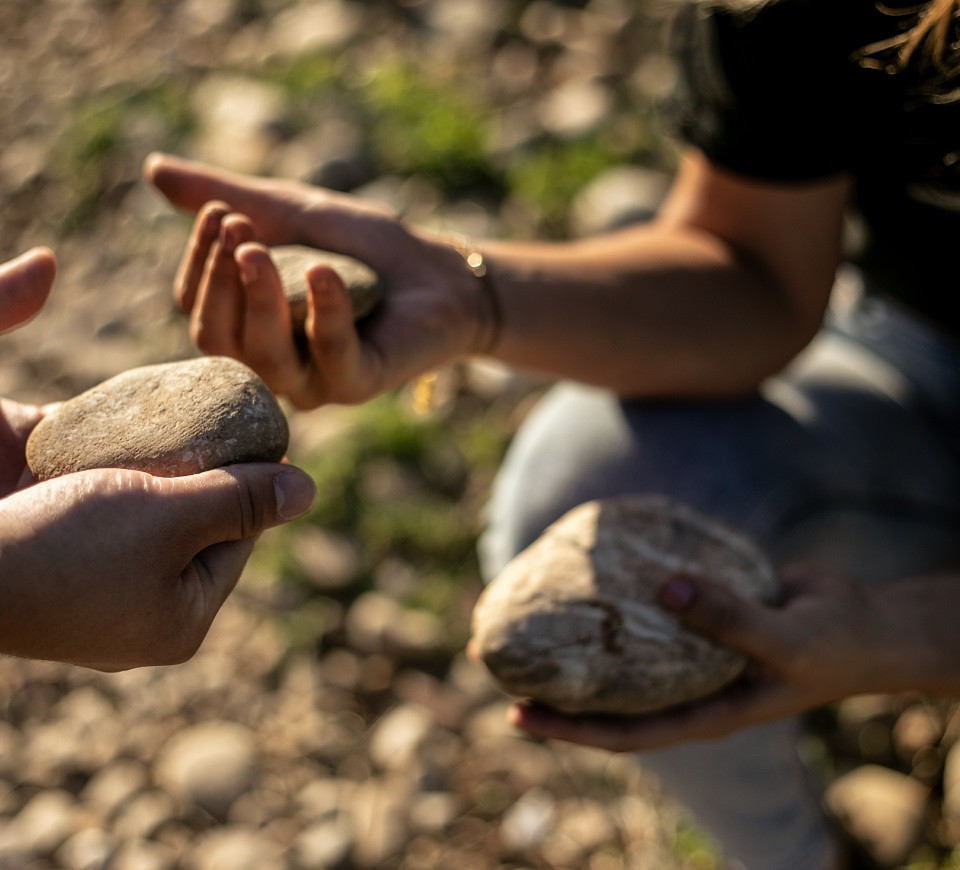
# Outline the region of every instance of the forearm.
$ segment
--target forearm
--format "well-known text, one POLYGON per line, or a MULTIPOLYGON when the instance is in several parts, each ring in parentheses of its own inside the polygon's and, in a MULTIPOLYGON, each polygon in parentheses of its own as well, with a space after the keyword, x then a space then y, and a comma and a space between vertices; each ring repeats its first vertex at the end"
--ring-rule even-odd
POLYGON ((495 356, 514 366, 607 386, 627 395, 729 395, 752 390, 763 378, 784 365, 810 338, 810 327, 793 309, 768 273, 741 260, 731 248, 710 234, 651 225, 569 245, 485 243, 484 251, 502 311, 503 329, 495 356))

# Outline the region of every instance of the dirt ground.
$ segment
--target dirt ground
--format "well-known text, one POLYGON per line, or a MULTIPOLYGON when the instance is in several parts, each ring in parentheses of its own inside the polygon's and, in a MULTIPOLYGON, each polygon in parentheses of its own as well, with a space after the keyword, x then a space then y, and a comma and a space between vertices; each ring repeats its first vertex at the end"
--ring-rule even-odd
MULTIPOLYGON (((694 822, 631 758, 528 740, 505 724, 506 701, 452 643, 441 615, 406 602, 411 566, 385 556, 366 585, 356 583, 358 554, 338 536, 313 523, 282 543, 298 560, 315 564, 314 621, 286 619, 299 603, 278 580, 277 540, 264 540, 266 557, 255 559, 195 659, 181 666, 107 675, 55 664, 0 659, 0 870, 312 870, 322 868, 556 868, 560 870, 707 870, 724 864, 694 822), (305 644, 302 625, 319 633, 305 644)), ((1 0, 0 22, 0 262, 40 243, 55 248, 60 262, 58 283, 47 308, 29 325, 0 338, 0 394, 36 404, 67 398, 121 370, 193 354, 168 290, 189 226, 139 180, 140 163, 151 150, 168 149, 250 172, 301 177, 376 196, 412 217, 476 232, 522 232, 553 224, 512 190, 487 199, 478 193, 483 177, 449 176, 428 161, 429 130, 408 155, 358 113, 345 83, 371 82, 387 60, 415 57, 419 72, 455 70, 479 83, 498 120, 496 141, 483 143, 490 166, 502 167, 533 141, 578 142, 594 128, 622 129, 624 140, 643 142, 629 106, 669 82, 669 69, 656 52, 630 54, 648 29, 638 5, 619 0, 573 2, 485 0, 361 2, 262 0, 1 0), (335 101, 311 100, 311 84, 325 88, 332 78, 341 88, 335 101)), ((863 867, 960 867, 960 716, 953 701, 909 697, 861 697, 812 716, 806 753, 826 784, 828 805, 861 840, 863 867)), ((490 408, 513 426, 539 385, 488 372, 479 396, 466 386, 455 402, 490 408)), ((326 449, 353 426, 351 413, 323 409, 293 418, 292 457, 326 449)), ((477 522, 487 468, 464 491, 469 522, 477 522)), ((472 564, 458 607, 465 614, 478 583, 472 564)), ((363 477, 383 483, 383 462, 363 477)))

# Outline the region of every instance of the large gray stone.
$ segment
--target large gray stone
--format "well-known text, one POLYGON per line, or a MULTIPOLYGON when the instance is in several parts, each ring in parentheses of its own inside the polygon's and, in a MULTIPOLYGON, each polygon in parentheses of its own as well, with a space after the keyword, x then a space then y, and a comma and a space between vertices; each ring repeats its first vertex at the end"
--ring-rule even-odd
POLYGON ((371 312, 380 300, 382 294, 377 274, 362 262, 346 256, 299 245, 282 245, 271 248, 271 257, 279 273, 290 308, 295 335, 303 335, 307 312, 308 285, 305 274, 313 265, 322 264, 332 267, 343 281, 350 296, 355 319, 360 320, 371 312))
POLYGON ((740 596, 773 599, 778 589, 775 573, 759 551, 747 538, 682 504, 658 497, 624 497, 582 504, 557 521, 503 570, 481 595, 473 614, 473 646, 500 686, 511 695, 532 698, 562 711, 635 714, 679 704, 710 694, 735 678, 746 664, 742 654, 720 647, 685 628, 656 602, 656 590, 672 573, 689 573, 723 583, 740 596))
POLYGON ((288 446, 289 433, 286 419, 277 401, 257 375, 243 363, 224 357, 206 357, 198 359, 131 369, 63 403, 36 426, 26 445, 26 459, 36 480, 45 480, 73 472, 96 468, 128 468, 168 477, 192 474, 236 462, 281 460, 288 446))

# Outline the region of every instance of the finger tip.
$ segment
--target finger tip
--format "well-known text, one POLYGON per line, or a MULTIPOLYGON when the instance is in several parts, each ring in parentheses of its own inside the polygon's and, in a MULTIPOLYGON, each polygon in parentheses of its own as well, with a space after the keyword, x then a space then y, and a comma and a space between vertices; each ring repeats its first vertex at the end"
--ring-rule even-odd
POLYGON ((310 476, 294 466, 286 466, 284 470, 274 477, 274 485, 278 520, 287 521, 301 517, 311 509, 316 499, 317 493, 316 485, 310 476))
POLYGON ((667 578, 659 588, 657 594, 658 602, 664 607, 673 611, 682 611, 690 607, 696 598, 699 590, 696 578, 685 574, 676 574, 667 578))
POLYGON ((521 701, 516 701, 508 708, 506 716, 508 724, 514 728, 523 729, 525 724, 528 720, 529 705, 521 701))
POLYGON ((165 156, 162 152, 156 150, 148 153, 142 163, 143 173, 149 178, 153 176, 164 160, 165 156))
POLYGON ((352 304, 346 287, 340 275, 332 268, 324 264, 315 264, 308 269, 305 276, 309 290, 309 295, 314 309, 323 309, 326 315, 349 311, 352 323, 352 304))

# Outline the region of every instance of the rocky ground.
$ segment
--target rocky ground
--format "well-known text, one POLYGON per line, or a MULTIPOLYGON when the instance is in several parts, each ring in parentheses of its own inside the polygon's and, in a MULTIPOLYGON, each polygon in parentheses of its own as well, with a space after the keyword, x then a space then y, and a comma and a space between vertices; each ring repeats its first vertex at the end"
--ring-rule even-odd
MULTIPOLYGON (((314 516, 268 536, 196 658, 183 666, 108 675, 52 664, 0 659, 0 869, 5 870, 228 870, 287 868, 563 868, 667 870, 724 866, 694 824, 629 758, 531 741, 511 731, 504 722, 505 701, 459 652, 479 583, 472 546, 496 457, 540 385, 497 370, 473 368, 443 374, 440 407, 421 420, 403 394, 367 413, 331 408, 293 418, 292 458, 316 471, 324 495, 314 516)), ((0 339, 0 393, 25 401, 60 400, 129 367, 192 354, 168 289, 188 227, 139 182, 139 163, 153 148, 170 149, 246 171, 298 177, 377 197, 416 221, 477 234, 583 233, 622 215, 629 203, 654 201, 671 156, 644 106, 670 83, 671 72, 652 39, 654 9, 621 0, 445 0, 356 2, 264 0, 4 0, 0 7, 0 260, 43 242, 57 249, 62 271, 49 306, 33 323, 0 339)), ((828 786, 826 802, 880 867, 960 867, 960 716, 952 701, 868 696, 812 716, 807 755, 828 786)))

